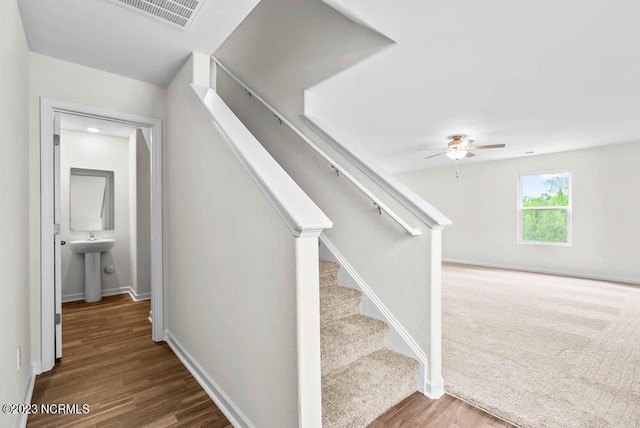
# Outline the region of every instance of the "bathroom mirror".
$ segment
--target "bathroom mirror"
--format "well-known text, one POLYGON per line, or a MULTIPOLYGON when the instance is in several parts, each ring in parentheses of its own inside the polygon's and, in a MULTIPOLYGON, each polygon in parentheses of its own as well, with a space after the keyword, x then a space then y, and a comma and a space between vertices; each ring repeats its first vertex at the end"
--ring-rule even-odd
POLYGON ((71 168, 69 190, 70 212, 70 230, 75 231, 83 231, 114 230, 114 175, 113 171, 71 168))

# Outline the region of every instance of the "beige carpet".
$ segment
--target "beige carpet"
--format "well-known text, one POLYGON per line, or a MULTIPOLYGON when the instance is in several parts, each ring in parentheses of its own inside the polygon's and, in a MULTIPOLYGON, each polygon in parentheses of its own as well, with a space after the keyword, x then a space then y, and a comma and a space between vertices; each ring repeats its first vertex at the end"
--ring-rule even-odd
POLYGON ((522 427, 640 427, 640 288, 596 281, 459 265, 445 264, 443 268, 443 370, 447 391, 522 427))
POLYGON ((415 392, 417 373, 419 366, 417 361, 389 350, 385 348, 385 339, 388 328, 387 324, 379 320, 361 315, 358 309, 362 293, 338 285, 338 273, 340 266, 334 263, 320 261, 320 270, 321 356, 322 360, 322 427, 327 428, 363 428, 394 405, 415 392))

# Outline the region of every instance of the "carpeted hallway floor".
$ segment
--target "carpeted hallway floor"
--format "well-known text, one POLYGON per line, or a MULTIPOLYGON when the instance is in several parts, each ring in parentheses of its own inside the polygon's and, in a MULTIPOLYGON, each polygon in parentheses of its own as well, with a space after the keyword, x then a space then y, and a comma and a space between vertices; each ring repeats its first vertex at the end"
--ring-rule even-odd
POLYGON ((443 269, 443 371, 448 392, 523 427, 640 427, 640 288, 597 281, 451 264, 444 264, 443 269))

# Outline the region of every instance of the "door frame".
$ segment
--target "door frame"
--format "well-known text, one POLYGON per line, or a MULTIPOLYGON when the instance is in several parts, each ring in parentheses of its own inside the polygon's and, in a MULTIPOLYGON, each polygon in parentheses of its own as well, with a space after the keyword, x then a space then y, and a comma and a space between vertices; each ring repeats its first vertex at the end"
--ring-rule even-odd
POLYGON ((161 342, 165 340, 164 327, 162 213, 162 123, 159 119, 65 101, 40 97, 40 175, 41 229, 40 233, 41 259, 40 303, 41 317, 40 341, 41 345, 41 372, 50 371, 55 365, 55 306, 54 238, 54 183, 52 178, 54 173, 54 160, 53 123, 55 113, 63 113, 119 122, 150 129, 152 134, 150 139, 151 175, 150 179, 151 207, 150 231, 151 239, 151 291, 152 341, 161 342))

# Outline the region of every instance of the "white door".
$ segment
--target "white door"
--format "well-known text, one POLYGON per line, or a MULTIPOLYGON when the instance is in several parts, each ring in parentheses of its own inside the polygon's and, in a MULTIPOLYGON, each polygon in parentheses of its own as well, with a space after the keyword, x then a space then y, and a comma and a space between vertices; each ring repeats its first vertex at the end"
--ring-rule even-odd
POLYGON ((60 114, 55 112, 53 125, 54 133, 54 210, 54 221, 55 225, 54 246, 54 289, 55 338, 55 359, 62 358, 62 313, 61 290, 62 275, 61 256, 61 239, 60 230, 61 218, 60 169, 60 114))

